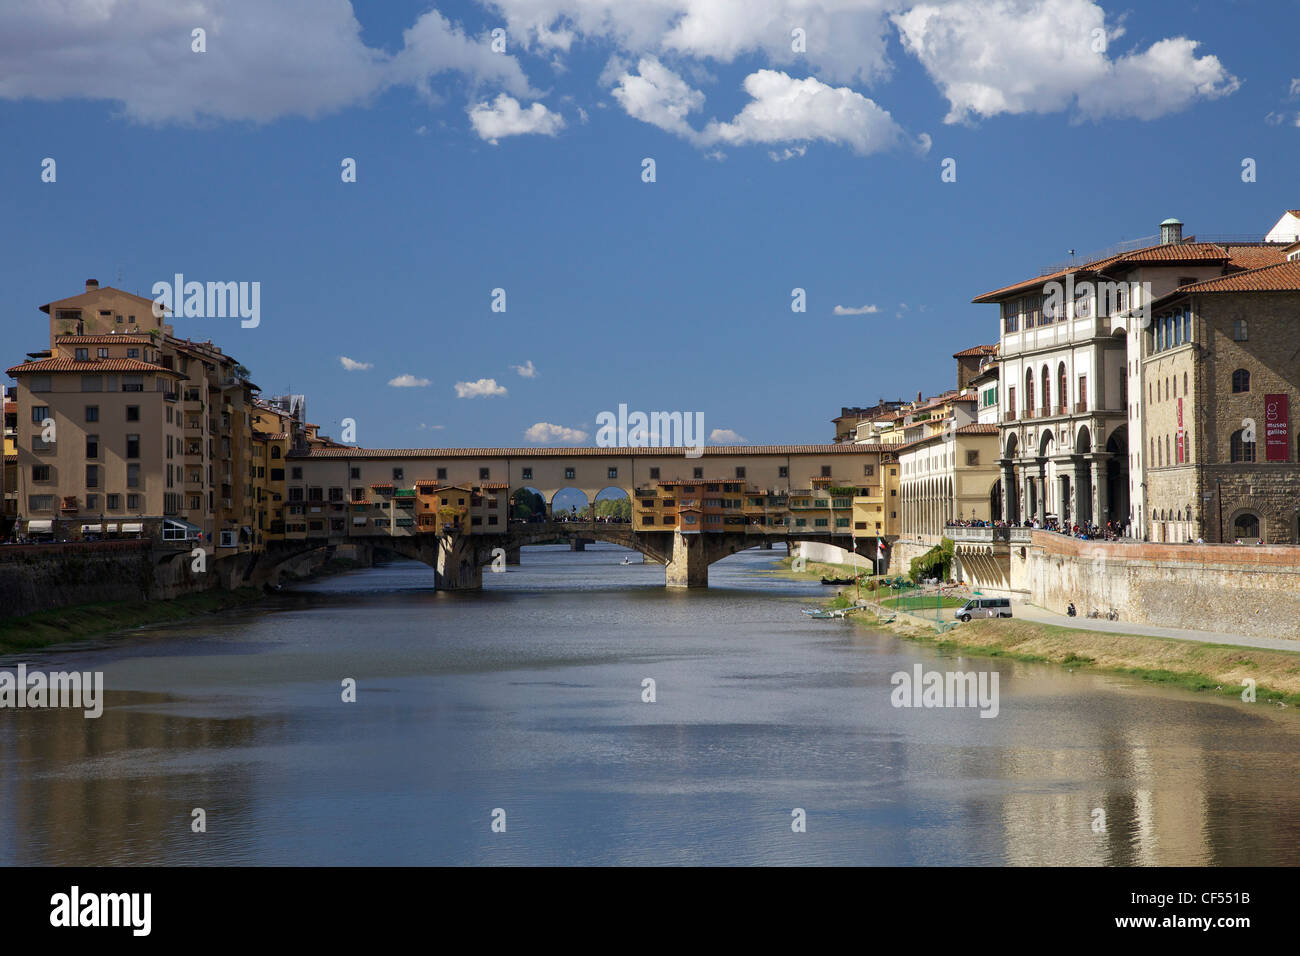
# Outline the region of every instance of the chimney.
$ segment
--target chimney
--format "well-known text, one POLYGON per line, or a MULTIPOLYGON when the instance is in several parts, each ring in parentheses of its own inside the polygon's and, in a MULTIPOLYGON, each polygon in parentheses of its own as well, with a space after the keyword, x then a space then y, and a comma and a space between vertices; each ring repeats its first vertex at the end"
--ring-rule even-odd
POLYGON ((98 290, 99 284, 97 279, 87 279, 85 283, 85 292, 88 293, 98 290))
POLYGON ((1175 218, 1168 218, 1160 224, 1160 245, 1177 244, 1182 243, 1182 231, 1183 223, 1179 220, 1175 218))

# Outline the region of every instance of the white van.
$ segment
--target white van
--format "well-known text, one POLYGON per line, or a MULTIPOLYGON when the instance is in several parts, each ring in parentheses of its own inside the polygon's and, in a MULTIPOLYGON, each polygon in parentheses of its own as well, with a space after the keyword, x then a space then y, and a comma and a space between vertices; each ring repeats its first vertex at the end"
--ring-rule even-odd
POLYGON ((1012 618, 1012 612, 1010 598, 981 597, 971 599, 963 606, 955 611, 954 616, 958 621, 967 622, 975 618, 1012 618))

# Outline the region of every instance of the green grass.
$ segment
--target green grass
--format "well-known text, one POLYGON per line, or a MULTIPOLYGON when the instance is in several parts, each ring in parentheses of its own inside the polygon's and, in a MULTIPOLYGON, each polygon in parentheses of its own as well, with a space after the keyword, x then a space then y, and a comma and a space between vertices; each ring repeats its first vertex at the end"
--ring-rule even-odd
POLYGON ((0 621, 0 653, 43 648, 53 644, 88 638, 143 625, 172 622, 254 603, 264 598, 263 592, 254 588, 241 588, 234 591, 208 591, 165 600, 96 603, 51 610, 0 621))
POLYGON ((941 609, 953 609, 961 607, 967 603, 967 599, 944 596, 937 599, 932 595, 928 596, 920 595, 910 595, 901 597, 884 599, 880 602, 886 608, 907 612, 914 609, 921 610, 933 610, 937 607, 941 609))

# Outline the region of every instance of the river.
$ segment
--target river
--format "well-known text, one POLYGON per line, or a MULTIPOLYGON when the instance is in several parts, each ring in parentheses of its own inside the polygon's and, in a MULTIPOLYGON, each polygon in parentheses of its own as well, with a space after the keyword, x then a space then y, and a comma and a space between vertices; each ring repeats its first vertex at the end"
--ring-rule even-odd
POLYGON ((0 660, 0 666, 104 672, 107 706, 98 720, 73 710, 0 710, 0 864, 969 864, 1274 865, 1300 862, 1300 714, 1054 666, 958 656, 842 622, 810 620, 799 612, 824 590, 766 573, 780 552, 746 551, 712 567, 708 592, 668 591, 661 566, 620 566, 623 550, 597 544, 577 553, 555 547, 525 548, 522 565, 486 575, 482 593, 434 593, 429 568, 407 561, 307 583, 253 608, 0 660), (997 672, 1000 706, 991 720, 973 708, 893 707, 891 674, 924 670, 997 672), (356 702, 342 700, 348 677, 356 681, 356 702), (194 832, 195 809, 202 809, 207 831, 194 832), (645 679, 654 680, 654 702, 643 701, 645 679))

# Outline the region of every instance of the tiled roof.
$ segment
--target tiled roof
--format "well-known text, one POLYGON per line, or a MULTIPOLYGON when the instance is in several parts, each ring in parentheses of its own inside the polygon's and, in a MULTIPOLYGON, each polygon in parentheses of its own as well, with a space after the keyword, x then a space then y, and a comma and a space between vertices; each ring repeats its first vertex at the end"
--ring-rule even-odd
POLYGON ((289 434, 284 432, 278 433, 265 433, 254 431, 254 435, 269 440, 286 440, 289 438, 289 434))
MULTIPOLYGON (((653 457, 657 458, 684 457, 685 447, 517 447, 373 449, 347 446, 343 447, 311 447, 306 452, 290 453, 291 458, 416 458, 439 459, 464 458, 602 458, 653 457)), ((864 454, 860 447, 849 444, 811 444, 807 445, 705 446, 704 456, 824 455, 864 454)))
POLYGON ((1009 285, 978 296, 971 301, 977 303, 992 302, 1005 295, 1019 291, 1027 291, 1068 275, 1101 272, 1122 265, 1156 262, 1227 262, 1231 254, 1221 245, 1205 242, 1186 242, 1156 245, 1121 253, 1080 264, 1009 285))
POLYGON ((953 354, 953 358, 958 358, 987 355, 996 353, 998 349, 998 344, 990 345, 979 345, 959 351, 953 354))
POLYGON ((996 423, 973 423, 956 428, 956 434, 997 434, 999 429, 996 423))
POLYGON ((97 344, 132 343, 147 343, 153 341, 149 335, 141 333, 119 333, 117 334, 74 335, 56 335, 56 341, 61 344, 97 344))
POLYGON ((1265 245, 1224 245, 1230 256, 1230 265, 1242 269, 1253 269, 1285 261, 1287 244, 1272 243, 1265 245))
POLYGON ((139 372, 158 373, 183 377, 173 370, 134 359, 124 359, 120 358, 79 360, 63 358, 51 358, 20 364, 7 369, 9 376, 37 372, 139 372))
POLYGON ((478 487, 484 490, 508 490, 510 486, 505 482, 481 482, 478 487))
POLYGON ((370 485, 371 488, 383 489, 384 488, 393 488, 393 482, 372 482, 370 485))
POLYGON ((1300 292, 1300 261, 1285 261, 1260 268, 1236 273, 1183 286, 1158 301, 1163 301, 1190 293, 1273 292, 1300 292))

